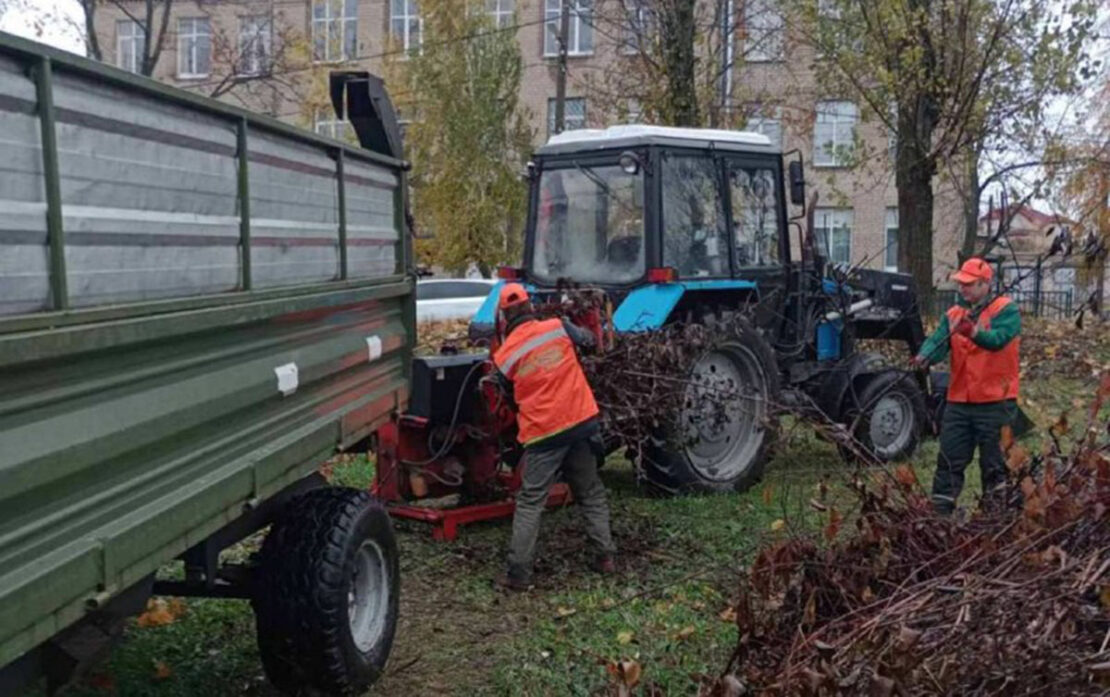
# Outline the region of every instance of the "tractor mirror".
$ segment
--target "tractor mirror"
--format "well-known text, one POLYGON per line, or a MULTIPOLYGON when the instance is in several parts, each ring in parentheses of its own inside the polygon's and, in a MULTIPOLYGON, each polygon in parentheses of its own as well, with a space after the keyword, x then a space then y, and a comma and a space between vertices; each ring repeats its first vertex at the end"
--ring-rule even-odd
POLYGON ((802 162, 798 160, 790 161, 788 168, 790 188, 790 199, 792 204, 800 206, 804 205, 805 201, 805 189, 804 174, 802 162))
POLYGON ((535 162, 529 161, 522 169, 520 173, 520 178, 524 181, 530 182, 536 178, 536 167, 535 162))

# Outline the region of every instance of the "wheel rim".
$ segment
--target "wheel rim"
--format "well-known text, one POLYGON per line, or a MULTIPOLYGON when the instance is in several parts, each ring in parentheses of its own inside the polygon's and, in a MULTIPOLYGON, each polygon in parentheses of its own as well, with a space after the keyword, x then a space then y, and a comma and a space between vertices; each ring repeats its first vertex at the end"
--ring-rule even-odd
POLYGON ((710 481, 728 482, 743 474, 754 462, 764 437, 763 424, 766 413, 766 377, 757 357, 741 347, 707 353, 695 365, 685 392, 682 425, 686 455, 692 466, 700 476, 710 481), (719 400, 721 396, 726 396, 722 407, 719 400))
POLYGON ((354 558, 348 585, 348 614, 350 630, 355 646, 363 653, 369 652, 378 642, 385 631, 390 592, 388 573, 384 555, 379 545, 368 539, 359 549, 354 558))
POLYGON ((904 394, 890 393, 881 398, 874 406, 869 422, 869 437, 873 451, 881 457, 889 457, 895 455, 908 445, 913 433, 913 417, 912 406, 904 394))

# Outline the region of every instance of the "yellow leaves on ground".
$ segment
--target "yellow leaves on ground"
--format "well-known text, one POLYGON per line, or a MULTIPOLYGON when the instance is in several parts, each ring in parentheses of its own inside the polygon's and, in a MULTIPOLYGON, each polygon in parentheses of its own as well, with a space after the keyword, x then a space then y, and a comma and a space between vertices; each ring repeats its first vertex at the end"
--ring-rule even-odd
POLYGON ((634 637, 634 632, 630 630, 624 630, 617 633, 617 642, 622 645, 626 645, 631 643, 634 637))
POLYGON ((781 519, 777 519, 770 524, 770 529, 775 532, 782 530, 785 526, 785 520, 781 519))
POLYGON ((186 613, 186 603, 181 598, 174 598, 167 600, 163 598, 153 598, 148 601, 146 609, 137 619, 137 626, 145 628, 170 625, 186 613))

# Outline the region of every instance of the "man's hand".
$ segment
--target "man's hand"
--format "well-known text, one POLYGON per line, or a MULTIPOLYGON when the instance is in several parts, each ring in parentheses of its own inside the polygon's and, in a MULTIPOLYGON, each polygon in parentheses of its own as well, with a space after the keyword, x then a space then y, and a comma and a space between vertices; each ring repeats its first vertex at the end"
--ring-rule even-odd
POLYGON ((971 339, 977 331, 977 324, 965 316, 964 318, 959 321, 952 333, 961 335, 971 339))
POLYGON ((916 370, 925 369, 928 367, 929 363, 928 359, 920 355, 915 355, 909 362, 911 368, 916 370))

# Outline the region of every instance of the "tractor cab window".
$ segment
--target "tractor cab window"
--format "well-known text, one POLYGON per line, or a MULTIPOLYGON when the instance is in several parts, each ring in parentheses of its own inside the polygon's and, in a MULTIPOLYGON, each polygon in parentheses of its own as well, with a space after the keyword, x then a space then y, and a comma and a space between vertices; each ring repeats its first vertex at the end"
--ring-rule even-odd
POLYGON ((681 278, 726 276, 730 274, 728 242, 723 202, 720 192, 717 165, 711 157, 665 155, 662 165, 662 182, 663 265, 675 268, 681 278))
POLYGON ((768 168, 745 167, 730 162, 728 173, 733 220, 737 268, 771 266, 780 264, 780 251, 775 172, 768 168))
POLYGON ((617 165, 595 166, 573 165, 569 167, 544 170, 541 176, 531 268, 532 275, 542 282, 553 283, 562 278, 579 283, 626 284, 642 278, 646 271, 644 247, 644 203, 642 173, 628 174, 617 165))

